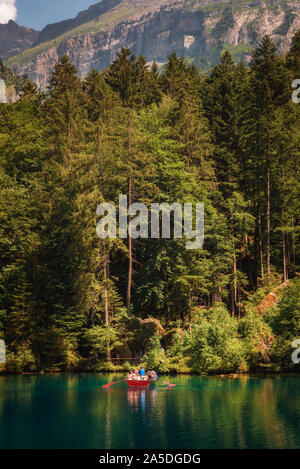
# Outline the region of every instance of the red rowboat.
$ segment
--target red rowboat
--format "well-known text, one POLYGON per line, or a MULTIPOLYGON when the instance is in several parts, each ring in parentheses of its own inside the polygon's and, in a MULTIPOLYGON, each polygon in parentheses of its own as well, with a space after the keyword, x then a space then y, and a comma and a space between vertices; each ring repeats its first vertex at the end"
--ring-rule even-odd
POLYGON ((150 384, 154 382, 156 380, 152 380, 148 379, 143 380, 127 379, 126 381, 128 386, 130 387, 141 388, 146 388, 150 386, 150 384))

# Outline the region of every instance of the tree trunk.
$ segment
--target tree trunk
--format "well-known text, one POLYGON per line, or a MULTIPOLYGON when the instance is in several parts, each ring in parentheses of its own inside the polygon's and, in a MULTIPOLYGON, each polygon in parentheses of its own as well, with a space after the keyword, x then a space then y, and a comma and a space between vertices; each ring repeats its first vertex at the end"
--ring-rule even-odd
POLYGON ((295 274, 296 257, 295 250, 295 242, 294 225, 294 217, 292 217, 292 261, 293 265, 292 270, 293 268, 293 274, 295 274))
MULTIPOLYGON (((104 304, 105 322, 105 326, 109 328, 109 310, 108 289, 108 282, 109 274, 108 276, 109 257, 109 253, 107 253, 106 248, 105 242, 103 239, 103 254, 104 258, 103 265, 103 296, 104 304)), ((103 178, 101 160, 100 152, 101 144, 101 128, 98 124, 97 133, 97 151, 99 162, 99 190, 102 197, 102 192, 103 178)), ((107 358, 110 362, 111 358, 110 344, 108 340, 107 345, 107 358)))
MULTIPOLYGON (((129 234, 128 232, 129 238, 128 244, 129 250, 129 259, 128 276, 127 299, 127 309, 129 314, 131 305, 131 301, 132 279, 132 268, 133 264, 132 249, 131 225, 131 217, 129 217, 129 234)), ((131 138, 130 127, 131 123, 129 114, 128 121, 128 139, 129 161, 129 177, 128 200, 128 204, 130 208, 132 204, 132 166, 131 143, 131 138)))
POLYGON ((286 277, 288 281, 289 279, 289 268, 291 264, 290 249, 290 243, 289 236, 287 233, 285 240, 286 238, 286 248, 287 252, 286 257, 286 277))
POLYGON ((232 317, 236 316, 235 315, 234 299, 234 291, 235 290, 231 289, 231 301, 232 313, 232 317))
MULTIPOLYGON (((105 326, 109 328, 109 311, 108 290, 108 268, 109 260, 107 252, 106 254, 105 243, 104 246, 104 261, 103 265, 104 273, 104 290, 103 294, 104 300, 105 320, 105 326)), ((107 345, 107 358, 110 362, 111 358, 110 344, 108 340, 107 345)))
POLYGON ((267 272, 269 280, 270 280, 271 273, 270 258, 270 168, 268 163, 267 172, 267 272))
MULTIPOLYGON (((128 312, 130 311, 131 301, 132 278, 132 267, 133 263, 132 254, 132 247, 131 226, 131 217, 129 217, 129 242, 128 240, 129 246, 129 259, 128 278, 127 299, 127 308, 128 312)), ((128 197, 129 203, 129 207, 131 206, 132 192, 132 183, 131 176, 130 174, 129 189, 129 199, 128 197)))
POLYGON ((262 235, 261 218, 261 212, 259 208, 259 221, 258 219, 259 225, 259 242, 260 258, 261 270, 261 274, 262 282, 264 279, 264 269, 263 256, 263 252, 262 235))
POLYGON ((105 318, 105 324, 108 328, 109 324, 109 308, 108 297, 108 293, 107 278, 108 280, 107 271, 108 259, 109 258, 105 257, 104 264, 104 300, 105 318))
POLYGON ((286 256, 286 249, 285 238, 285 234, 283 230, 282 235, 282 246, 283 252, 283 279, 285 283, 287 279, 286 256))
POLYGON ((234 316, 237 302, 237 288, 236 275, 237 269, 236 258, 236 254, 234 249, 233 256, 233 285, 232 304, 232 316, 234 316))

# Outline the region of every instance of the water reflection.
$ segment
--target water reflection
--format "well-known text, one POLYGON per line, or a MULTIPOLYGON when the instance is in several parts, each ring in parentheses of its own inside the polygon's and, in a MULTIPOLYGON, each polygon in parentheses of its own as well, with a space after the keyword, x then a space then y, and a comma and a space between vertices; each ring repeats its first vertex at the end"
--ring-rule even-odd
POLYGON ((127 394, 127 398, 129 405, 137 411, 142 410, 140 411, 145 412, 147 408, 155 407, 157 402, 157 388, 144 389, 140 389, 128 388, 127 394))
POLYGON ((169 378, 177 386, 171 389, 160 387, 145 389, 128 388, 125 382, 103 390, 102 384, 118 380, 123 376, 90 374, 68 375, 18 376, 0 377, 0 448, 156 448, 300 448, 300 376, 260 377, 245 376, 233 378, 180 376, 169 378))

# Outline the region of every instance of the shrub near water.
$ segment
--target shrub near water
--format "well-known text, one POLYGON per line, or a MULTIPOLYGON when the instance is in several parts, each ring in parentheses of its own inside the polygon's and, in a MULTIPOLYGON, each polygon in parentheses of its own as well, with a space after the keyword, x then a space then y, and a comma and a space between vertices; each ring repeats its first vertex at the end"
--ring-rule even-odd
POLYGON ((245 345, 238 333, 238 319, 231 317, 225 307, 221 305, 208 310, 200 311, 195 320, 188 331, 178 328, 174 333, 170 344, 165 349, 163 349, 158 335, 154 336, 150 341, 149 348, 143 359, 143 360, 148 369, 152 368, 162 372, 172 371, 181 372, 191 372, 203 374, 228 373, 240 371, 246 369, 245 359, 246 353, 245 345))
POLYGON ((263 317, 253 305, 248 305, 246 315, 238 322, 238 331, 240 336, 243 341, 246 360, 250 371, 255 370, 263 364, 270 364, 270 354, 274 339, 272 330, 263 317))
POLYGON ((300 278, 292 281, 277 307, 273 307, 264 315, 260 314, 256 304, 248 302, 246 306, 246 312, 242 318, 232 317, 224 305, 219 304, 208 310, 199 310, 196 314, 192 323, 188 329, 177 327, 168 333, 168 341, 164 345, 165 339, 161 341, 158 335, 153 336, 149 343, 148 349, 143 360, 148 369, 153 368, 161 372, 175 372, 207 374, 231 373, 262 370, 267 369, 271 371, 282 370, 297 370, 297 365, 293 364, 291 357, 293 351, 292 342, 300 336, 300 278))
POLYGON ((157 370, 161 372, 168 372, 170 368, 169 365, 169 361, 162 346, 159 337, 156 333, 149 341, 149 347, 147 352, 143 358, 143 362, 147 369, 157 370))
POLYGON ((238 320, 230 316, 227 310, 222 306, 217 306, 210 310, 199 313, 196 321, 192 326, 189 335, 189 352, 191 359, 191 367, 194 372, 203 373, 236 372, 240 370, 244 364, 245 360, 245 354, 244 345, 238 334, 238 320))
POLYGON ((6 372, 11 373, 34 372, 37 368, 35 358, 33 354, 28 345, 24 345, 19 347, 17 351, 8 353, 6 359, 6 372))
POLYGON ((284 370, 293 370, 297 371, 299 369, 299 365, 293 363, 291 356, 293 351, 292 344, 293 341, 300 338, 300 278, 296 278, 290 285, 284 293, 281 300, 276 308, 270 309, 266 315, 265 320, 268 321, 274 333, 274 343, 271 352, 271 360, 274 364, 276 368, 284 370))

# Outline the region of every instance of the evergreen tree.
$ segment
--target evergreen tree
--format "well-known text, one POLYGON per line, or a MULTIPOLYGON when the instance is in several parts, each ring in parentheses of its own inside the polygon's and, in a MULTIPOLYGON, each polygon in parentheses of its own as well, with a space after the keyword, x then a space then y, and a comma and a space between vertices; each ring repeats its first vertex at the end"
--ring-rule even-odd
POLYGON ((294 78, 299 78, 300 74, 300 30, 295 33, 295 34, 293 38, 291 47, 286 57, 286 64, 289 70, 291 70, 293 74, 294 78))
POLYGON ((79 151, 82 141, 84 141, 84 127, 81 125, 85 117, 84 106, 84 95, 82 89, 81 82, 77 75, 76 67, 71 63, 68 56, 64 55, 56 65, 49 80, 49 85, 48 90, 49 94, 46 109, 54 155, 62 165, 71 167, 72 161, 72 152, 79 151))
POLYGON ((266 218, 265 229, 266 227, 266 258, 268 279, 271 275, 271 260, 272 202, 271 197, 274 184, 273 179, 273 175, 278 157, 278 150, 276 142, 280 130, 276 123, 276 113, 277 107, 286 104, 290 96, 288 75, 284 67, 284 63, 280 57, 276 55, 276 49, 274 43, 267 35, 262 41, 258 48, 254 52, 250 65, 252 71, 251 86, 255 99, 253 107, 253 111, 256 121, 256 129, 255 136, 252 140, 255 146, 254 152, 256 160, 257 171, 256 178, 259 183, 257 190, 260 194, 257 204, 259 212, 260 217, 263 210, 266 218), (261 192, 260 183, 264 181, 264 187, 261 192))
POLYGON ((117 92, 121 98, 122 102, 125 107, 131 107, 140 108, 149 105, 154 102, 160 102, 161 94, 158 84, 158 79, 156 71, 151 69, 147 66, 145 58, 141 56, 137 58, 127 49, 122 48, 120 52, 117 54, 117 58, 109 68, 105 71, 104 75, 107 82, 115 92, 117 92))

